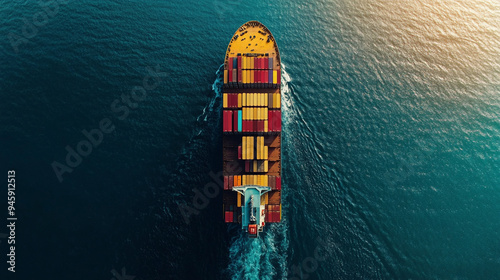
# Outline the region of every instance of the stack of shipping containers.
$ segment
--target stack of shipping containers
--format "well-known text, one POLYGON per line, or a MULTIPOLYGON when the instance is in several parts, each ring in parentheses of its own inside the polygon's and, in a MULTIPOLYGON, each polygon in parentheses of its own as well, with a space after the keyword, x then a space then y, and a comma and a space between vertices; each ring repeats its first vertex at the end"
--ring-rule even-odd
POLYGON ((239 54, 227 59, 224 72, 223 117, 224 202, 224 211, 225 223, 241 222, 241 204, 243 199, 239 193, 232 191, 233 187, 249 185, 269 186, 272 190, 261 197, 261 205, 265 205, 265 223, 280 222, 281 218, 281 108, 280 86, 281 80, 280 65, 275 63, 277 57, 271 57, 267 54, 255 55, 239 54))

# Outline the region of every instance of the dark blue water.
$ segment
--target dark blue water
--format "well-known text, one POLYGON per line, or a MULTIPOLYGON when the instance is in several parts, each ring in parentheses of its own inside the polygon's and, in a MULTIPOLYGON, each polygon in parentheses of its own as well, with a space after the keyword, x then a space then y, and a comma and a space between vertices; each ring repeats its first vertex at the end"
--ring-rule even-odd
MULTIPOLYGON (((0 173, 7 178, 7 170, 16 170, 16 273, 7 273, 7 229, 0 230, 0 255, 2 279, 132 279, 219 279, 496 279, 500 278, 500 39, 499 2, 485 0, 463 1, 262 1, 242 2, 215 0, 205 2, 189 1, 79 1, 39 2, 25 1, 0 4, 0 149, 0 173), (283 177, 283 223, 270 226, 259 240, 246 240, 235 226, 224 225, 221 214, 221 195, 192 204, 197 192, 218 181, 217 172, 221 170, 220 69, 230 36, 247 20, 259 20, 272 31, 280 48, 283 66, 283 177), (197 203, 207 204, 188 217, 180 211, 179 205, 192 207, 197 203), (83 130, 93 133, 97 145, 86 146, 83 130), (71 167, 67 164, 68 149, 86 153, 81 159, 69 156, 71 167), (53 165, 59 166, 59 179, 53 165)), ((4 223, 7 216, 7 182, 0 197, 4 223)))

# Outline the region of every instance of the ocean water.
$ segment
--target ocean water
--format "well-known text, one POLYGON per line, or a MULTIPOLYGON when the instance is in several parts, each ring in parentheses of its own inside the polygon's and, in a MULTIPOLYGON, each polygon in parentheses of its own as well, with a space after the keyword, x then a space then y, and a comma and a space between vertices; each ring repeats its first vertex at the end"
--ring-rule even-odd
POLYGON ((500 4, 497 0, 441 1, 367 0, 269 1, 70 1, 19 1, 0 4, 0 139, 0 173, 16 170, 16 273, 7 272, 7 229, 0 229, 0 279, 327 279, 499 279, 500 271, 500 4), (224 225, 221 214, 221 195, 198 201, 197 193, 218 182, 221 166, 220 69, 229 40, 238 27, 248 20, 259 20, 271 30, 279 45, 283 66, 283 223, 271 225, 259 240, 247 240, 235 226, 224 225), (67 154, 78 147, 88 155, 78 160, 70 155, 68 166, 67 154), (84 131, 93 132, 97 145, 86 147, 84 131), (59 179, 53 168, 54 162, 68 167, 59 179), (189 216, 180 210, 196 205, 204 207, 189 216), (110 132, 98 137, 101 121, 110 132))

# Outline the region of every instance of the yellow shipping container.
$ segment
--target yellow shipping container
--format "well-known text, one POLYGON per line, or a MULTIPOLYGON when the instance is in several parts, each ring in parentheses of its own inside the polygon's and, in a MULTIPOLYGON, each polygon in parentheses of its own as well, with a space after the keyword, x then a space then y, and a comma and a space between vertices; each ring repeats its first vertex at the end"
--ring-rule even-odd
POLYGON ((251 83, 251 72, 253 71, 249 70, 247 72, 247 83, 251 83))
POLYGON ((258 140, 257 138, 258 144, 259 158, 257 159, 263 159, 264 155, 264 137, 262 136, 258 136, 258 140))
POLYGON ((261 204, 259 205, 267 205, 268 203, 268 193, 266 193, 262 195, 261 198, 261 204))
POLYGON ((241 194, 239 193, 237 193, 237 207, 241 207, 241 194))
POLYGON ((277 95, 276 99, 276 103, 274 104, 276 104, 276 108, 280 108, 281 97, 279 93, 275 94, 277 95))
POLYGON ((238 95, 238 107, 241 108, 242 106, 242 95, 240 92, 238 95))
POLYGON ((273 84, 277 84, 277 70, 273 70, 273 84))
POLYGON ((242 139, 242 159, 245 160, 247 155, 246 146, 246 136, 243 136, 242 139))
POLYGON ((228 96, 225 92, 223 95, 223 107, 226 108, 228 107, 228 96))
POLYGON ((261 160, 263 155, 260 143, 260 139, 257 139, 257 146, 258 158, 256 159, 261 160))
POLYGON ((251 142, 250 136, 247 136, 246 145, 246 160, 248 160, 252 158, 251 151, 251 147, 250 147, 251 145, 250 140, 251 142))
POLYGON ((264 122, 264 132, 268 132, 268 121, 266 116, 266 120, 264 122))
POLYGON ((247 175, 242 175, 242 184, 243 186, 247 184, 247 175))
POLYGON ((249 136, 247 140, 249 143, 249 151, 249 155, 248 159, 254 159, 254 138, 253 136, 249 136))
POLYGON ((247 136, 247 140, 245 141, 247 141, 246 145, 247 149, 247 155, 246 159, 249 160, 253 159, 253 154, 252 156, 253 150, 252 144, 253 140, 253 137, 247 136))
POLYGON ((268 181, 268 176, 267 175, 263 175, 264 177, 264 182, 263 180, 264 186, 269 186, 268 181))
POLYGON ((262 93, 260 95, 260 106, 265 106, 265 95, 266 94, 262 93))
POLYGON ((264 163, 264 171, 262 172, 268 172, 268 160, 265 160, 264 163))
POLYGON ((242 79, 242 83, 246 83, 246 75, 245 74, 246 70, 241 70, 242 79))
POLYGON ((228 70, 224 70, 224 84, 227 84, 228 82, 228 70))
POLYGON ((268 94, 264 94, 264 105, 262 106, 268 107, 268 94))
POLYGON ((254 160, 253 163, 253 172, 256 172, 257 170, 257 165, 258 167, 257 162, 257 160, 254 160))

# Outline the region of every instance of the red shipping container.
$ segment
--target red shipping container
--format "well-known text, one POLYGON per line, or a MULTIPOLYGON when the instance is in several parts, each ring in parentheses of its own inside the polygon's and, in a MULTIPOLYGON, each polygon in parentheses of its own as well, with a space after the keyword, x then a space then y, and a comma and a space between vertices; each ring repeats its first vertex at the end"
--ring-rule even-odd
POLYGON ((280 211, 277 211, 276 214, 274 221, 276 222, 280 222, 281 218, 280 211))
POLYGON ((269 83, 268 79, 269 77, 268 70, 264 70, 263 72, 264 72, 263 76, 264 74, 264 83, 269 83))
POLYGON ((229 182, 228 186, 229 190, 233 190, 232 189, 234 186, 234 176, 229 176, 229 182))
POLYGON ((264 69, 268 69, 269 62, 269 58, 267 57, 265 57, 264 60, 263 64, 264 68, 263 66, 264 69))
POLYGON ((281 178, 282 177, 278 176, 276 178, 276 188, 277 190, 281 190, 281 178))
POLYGON ((228 60, 228 70, 229 70, 228 72, 232 73, 233 65, 233 59, 231 56, 228 60))
POLYGON ((279 109, 277 112, 276 110, 275 116, 276 120, 275 127, 276 131, 281 131, 281 112, 279 109))
POLYGON ((273 130, 273 126, 272 117, 273 113, 272 115, 272 110, 269 110, 268 113, 268 132, 272 132, 273 130))
POLYGON ((228 190, 228 183, 229 181, 228 176, 224 176, 224 190, 228 190))
POLYGON ((233 80, 233 71, 232 70, 228 70, 228 82, 232 82, 233 80))
POLYGON ((259 132, 264 132, 264 122, 265 121, 261 120, 259 122, 259 132))
POLYGON ((242 60, 242 58, 243 57, 239 56, 237 58, 237 64, 238 70, 241 70, 242 62, 241 64, 242 60))
POLYGON ((226 132, 227 130, 227 114, 226 112, 228 111, 224 110, 223 111, 223 132, 226 132))
POLYGON ((250 163, 247 159, 247 161, 245 161, 245 172, 250 172, 250 163))
POLYGON ((242 71, 240 68, 238 71, 238 82, 240 82, 241 84, 242 80, 242 71))
POLYGON ((266 223, 270 223, 270 213, 268 210, 265 215, 265 221, 266 223))
POLYGON ((280 84, 281 82, 281 72, 279 69, 277 72, 277 83, 280 84))
POLYGON ((233 111, 227 111, 228 116, 227 118, 228 120, 227 131, 231 132, 232 130, 232 115, 233 111))
POLYGON ((258 122, 259 121, 255 120, 253 122, 253 131, 256 132, 258 131, 258 122))
POLYGON ((225 211, 225 222, 228 223, 232 223, 233 221, 233 212, 227 211, 225 211))
POLYGON ((242 146, 238 146, 238 159, 240 159, 241 161, 242 157, 242 146))

